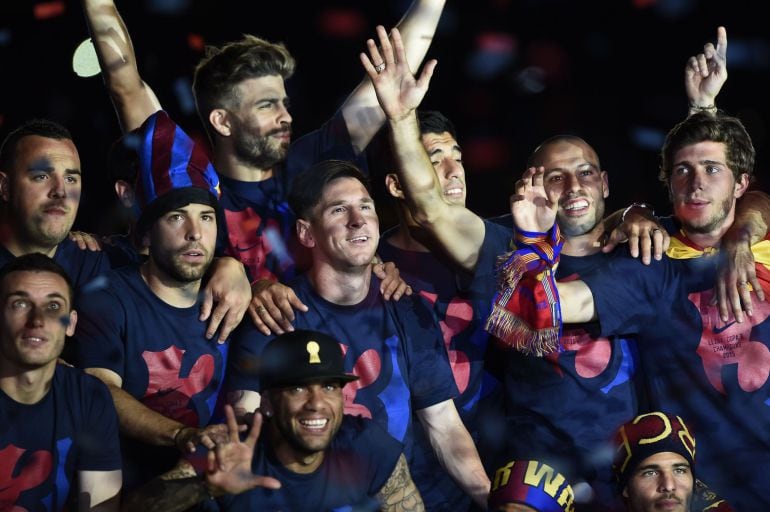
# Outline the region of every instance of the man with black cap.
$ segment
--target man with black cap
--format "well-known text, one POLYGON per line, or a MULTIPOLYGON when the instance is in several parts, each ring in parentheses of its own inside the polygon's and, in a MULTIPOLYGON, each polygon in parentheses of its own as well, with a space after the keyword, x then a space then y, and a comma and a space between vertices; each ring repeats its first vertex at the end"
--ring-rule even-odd
POLYGON ((658 510, 726 512, 734 510, 725 502, 694 477, 695 469, 696 441, 687 425, 680 417, 657 411, 640 415, 620 427, 614 438, 615 454, 612 468, 628 512, 646 512, 658 510))
POLYGON ((127 508, 141 508, 145 512, 183 510, 212 496, 218 496, 219 510, 335 510, 363 509, 396 510, 424 510, 420 495, 411 479, 401 445, 373 421, 344 414, 343 386, 359 377, 344 372, 343 354, 339 342, 324 333, 307 330, 297 330, 276 337, 264 348, 257 370, 261 378, 262 413, 257 413, 248 436, 243 442, 238 437, 239 430, 231 408, 226 406, 231 442, 217 447, 216 455, 210 453, 205 481, 196 477, 191 460, 183 459, 174 471, 167 473, 129 498, 127 508), (265 431, 260 438, 261 415, 265 418, 265 431))
POLYGON ((191 450, 200 439, 213 448, 212 435, 225 429, 224 425, 208 426, 213 417, 226 365, 228 345, 206 338, 206 323, 199 319, 201 281, 213 258, 219 212, 217 200, 218 180, 211 166, 194 165, 189 160, 173 158, 174 140, 170 120, 161 112, 148 119, 141 131, 139 196, 144 204, 137 228, 149 250, 146 262, 106 273, 104 286, 91 286, 81 292, 79 300, 81 317, 75 335, 80 366, 106 383, 110 389, 117 409, 124 442, 126 489, 174 467, 180 451, 191 450))

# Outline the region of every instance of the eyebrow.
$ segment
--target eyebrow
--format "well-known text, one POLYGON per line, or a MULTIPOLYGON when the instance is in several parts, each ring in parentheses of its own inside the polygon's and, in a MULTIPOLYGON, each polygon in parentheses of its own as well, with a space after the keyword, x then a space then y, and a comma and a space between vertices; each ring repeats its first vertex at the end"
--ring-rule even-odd
MULTIPOLYGON (((696 164, 705 165, 715 165, 726 166, 726 163, 721 161, 715 160, 701 160, 696 162, 696 164)), ((674 165, 674 167, 682 165, 693 165, 689 161, 685 160, 684 161, 676 162, 674 165)))
MULTIPOLYGON (((436 148, 428 152, 429 156, 432 156, 439 153, 443 153, 443 150, 440 148, 436 148)), ((457 151, 461 153, 462 153, 462 150, 459 145, 456 144, 452 146, 452 151, 457 151)))
MULTIPOLYGON (((6 300, 14 297, 29 298, 30 294, 23 290, 18 290, 7 293, 5 297, 6 300)), ((46 298, 53 299, 62 299, 67 305, 67 298, 59 292, 53 292, 46 295, 46 298)))
MULTIPOLYGON (((42 172, 50 174, 55 172, 55 167, 47 161, 32 162, 27 169, 28 173, 38 172, 42 172)), ((81 169, 68 169, 70 168, 64 170, 64 174, 71 175, 81 175, 81 169)))

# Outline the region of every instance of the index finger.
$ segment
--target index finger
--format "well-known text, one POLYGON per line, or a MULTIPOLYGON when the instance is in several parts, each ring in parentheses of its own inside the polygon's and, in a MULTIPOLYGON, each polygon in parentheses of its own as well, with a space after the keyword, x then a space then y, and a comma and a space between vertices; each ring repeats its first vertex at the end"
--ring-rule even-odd
POLYGON ((727 36, 726 29, 723 25, 717 28, 717 40, 716 51, 718 55, 724 59, 726 58, 727 42, 727 36))

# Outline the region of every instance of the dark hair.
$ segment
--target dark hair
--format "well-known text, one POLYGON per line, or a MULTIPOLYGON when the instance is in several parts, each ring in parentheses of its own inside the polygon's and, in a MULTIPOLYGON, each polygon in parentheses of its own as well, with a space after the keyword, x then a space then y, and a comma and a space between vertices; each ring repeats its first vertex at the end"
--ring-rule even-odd
POLYGON ((37 136, 59 140, 72 140, 71 134, 65 127, 58 123, 50 120, 42 119, 32 119, 25 122, 7 135, 0 147, 0 170, 8 172, 15 164, 16 152, 19 141, 23 138, 29 136, 37 136))
POLYGON ((601 170, 601 166, 598 155, 591 145, 586 142, 585 140, 578 136, 570 134, 559 134, 550 137, 541 142, 531 153, 528 158, 526 166, 531 167, 535 165, 535 162, 538 156, 544 149, 546 147, 552 144, 563 142, 571 142, 584 145, 588 147, 593 151, 597 158, 597 165, 601 170))
POLYGON ((457 139, 456 129, 452 121, 439 111, 419 111, 418 109, 417 114, 420 132, 422 135, 430 133, 439 134, 447 132, 455 139, 457 139))
POLYGON ((318 163, 300 174, 294 179, 288 199, 291 208, 297 218, 308 219, 311 212, 321 199, 324 190, 329 183, 339 178, 353 178, 359 180, 370 194, 371 192, 368 180, 364 174, 352 163, 339 160, 327 160, 318 163))
POLYGON ((668 132, 661 151, 661 164, 659 178, 669 189, 671 172, 673 167, 675 154, 684 147, 706 141, 724 143, 725 149, 726 165, 732 170, 735 181, 739 180, 742 174, 747 174, 749 179, 752 179, 755 159, 755 151, 750 137, 741 121, 737 118, 718 112, 714 115, 704 112, 698 112, 690 116, 676 125, 668 132))
POLYGON ((113 184, 119 180, 125 181, 132 185, 134 185, 137 178, 139 166, 139 157, 137 150, 140 143, 138 129, 122 136, 115 141, 110 148, 107 157, 107 169, 110 180, 113 184))
POLYGON ((205 56, 197 65, 194 73, 193 90, 198 112, 209 135, 213 139, 213 134, 207 115, 214 109, 235 106, 239 101, 236 86, 244 80, 274 75, 281 76, 285 81, 293 74, 296 62, 282 43, 272 43, 252 35, 244 35, 241 40, 228 43, 221 47, 207 47, 205 56))
POLYGON ((27 254, 14 258, 0 269, 0 286, 10 273, 27 271, 32 272, 50 272, 58 275, 62 277, 66 283, 69 296, 69 302, 71 307, 74 297, 74 289, 72 281, 70 277, 61 265, 51 258, 41 253, 36 252, 27 254))

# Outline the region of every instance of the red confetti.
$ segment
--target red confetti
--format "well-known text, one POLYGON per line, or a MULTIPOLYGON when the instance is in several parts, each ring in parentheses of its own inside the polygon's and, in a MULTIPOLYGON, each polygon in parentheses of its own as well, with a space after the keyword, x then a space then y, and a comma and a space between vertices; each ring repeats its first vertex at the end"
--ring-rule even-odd
POLYGON ((190 33, 187 38, 187 42, 189 47, 193 50, 198 52, 202 52, 205 46, 205 42, 203 38, 200 34, 190 33))
POLYGON ((38 20, 43 20, 61 16, 65 11, 65 3, 60 0, 47 2, 36 4, 33 11, 34 17, 38 20))
POLYGON ((320 31, 326 35, 332 37, 344 39, 360 38, 366 29, 367 25, 365 17, 359 10, 347 9, 327 9, 319 15, 318 24, 320 31))
POLYGON ((509 144, 506 140, 500 137, 477 137, 463 142, 463 160, 472 163, 467 166, 477 172, 494 171, 506 168, 509 163, 511 158, 509 144))

